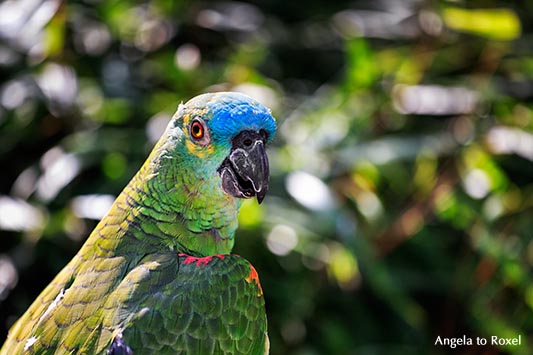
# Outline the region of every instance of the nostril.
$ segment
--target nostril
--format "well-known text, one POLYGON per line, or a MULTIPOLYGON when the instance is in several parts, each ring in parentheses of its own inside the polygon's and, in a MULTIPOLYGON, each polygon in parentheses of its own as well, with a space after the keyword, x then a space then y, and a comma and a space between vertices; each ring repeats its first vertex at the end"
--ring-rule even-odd
POLYGON ((254 149, 259 143, 266 144, 267 133, 263 130, 255 131, 250 130, 246 130, 241 132, 234 137, 231 142, 234 149, 237 148, 248 150, 254 149))
POLYGON ((243 145, 246 147, 251 147, 253 142, 252 139, 247 138, 247 140, 246 138, 243 142, 243 145))

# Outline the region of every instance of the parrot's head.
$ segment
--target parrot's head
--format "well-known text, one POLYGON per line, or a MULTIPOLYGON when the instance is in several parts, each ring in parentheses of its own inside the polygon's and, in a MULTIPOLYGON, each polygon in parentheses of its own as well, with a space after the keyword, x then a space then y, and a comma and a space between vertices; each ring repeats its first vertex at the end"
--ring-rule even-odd
POLYGON ((178 153, 186 169, 195 179, 204 180, 218 179, 218 185, 224 193, 237 198, 249 198, 256 197, 260 204, 268 190, 269 178, 269 165, 265 146, 273 139, 276 129, 276 123, 269 109, 253 99, 243 94, 232 92, 220 92, 200 95, 181 105, 180 105, 166 132, 175 137, 173 149, 178 153))

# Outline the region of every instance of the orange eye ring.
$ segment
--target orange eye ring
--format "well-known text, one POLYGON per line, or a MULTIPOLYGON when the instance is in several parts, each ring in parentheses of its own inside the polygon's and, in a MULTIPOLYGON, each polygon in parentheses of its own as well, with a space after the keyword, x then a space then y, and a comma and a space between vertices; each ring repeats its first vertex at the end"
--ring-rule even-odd
POLYGON ((199 140, 203 138, 205 133, 205 131, 204 127, 200 121, 196 120, 192 122, 190 130, 191 137, 197 140, 199 140))

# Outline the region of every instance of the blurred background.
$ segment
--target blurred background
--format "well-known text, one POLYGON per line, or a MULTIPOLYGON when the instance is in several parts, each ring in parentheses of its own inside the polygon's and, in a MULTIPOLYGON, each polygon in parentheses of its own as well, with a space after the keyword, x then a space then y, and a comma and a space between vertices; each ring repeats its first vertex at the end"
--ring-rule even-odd
POLYGON ((242 209, 235 251, 253 262, 260 275, 266 296, 272 354, 532 354, 533 338, 533 2, 485 0, 323 1, 199 1, 7 0, 0 3, 0 265, 0 344, 11 326, 58 271, 70 260, 107 209, 143 162, 179 103, 205 91, 232 90, 248 93, 272 109, 279 122, 278 134, 269 151, 271 163, 271 190, 262 206, 248 200, 242 209), (522 337, 522 346, 475 346, 455 348, 434 345, 437 337, 463 337, 522 337))

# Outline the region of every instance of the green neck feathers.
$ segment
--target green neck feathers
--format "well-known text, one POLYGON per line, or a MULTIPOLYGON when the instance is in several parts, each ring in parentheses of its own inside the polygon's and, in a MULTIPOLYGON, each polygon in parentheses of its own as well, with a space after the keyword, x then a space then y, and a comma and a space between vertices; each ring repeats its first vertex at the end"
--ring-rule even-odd
POLYGON ((133 227, 139 223, 149 225, 151 236, 162 245, 178 252, 183 252, 200 255, 211 255, 225 253, 230 253, 234 243, 234 233, 238 226, 237 215, 242 201, 225 193, 221 188, 220 178, 216 172, 217 165, 196 167, 183 158, 167 151, 163 140, 156 147, 139 172, 123 192, 134 198, 128 202, 137 211, 136 220, 133 227))
MULTIPOLYGON (((216 165, 193 166, 182 156, 177 156, 177 150, 168 150, 168 139, 161 139, 156 146, 143 166, 118 197, 108 214, 101 222, 91 236, 92 240, 87 245, 97 244, 101 252, 116 250, 130 250, 138 252, 154 252, 168 250, 202 256, 230 253, 234 243, 234 233, 238 226, 237 215, 242 201, 222 191, 220 178, 216 171, 216 165)), ((180 144, 175 139, 172 144, 180 144)))

